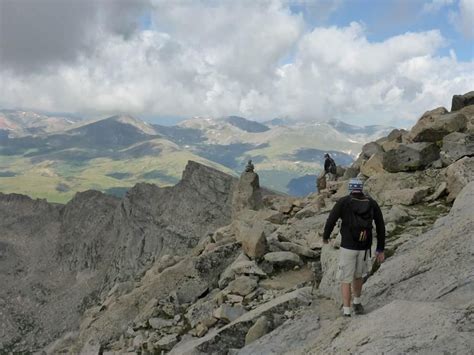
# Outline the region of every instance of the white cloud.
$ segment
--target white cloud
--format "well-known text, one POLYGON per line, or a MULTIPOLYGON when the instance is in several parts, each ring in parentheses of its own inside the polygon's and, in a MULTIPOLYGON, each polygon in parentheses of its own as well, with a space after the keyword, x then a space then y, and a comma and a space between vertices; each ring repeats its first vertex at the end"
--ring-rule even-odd
MULTIPOLYGON (((458 11, 451 12, 449 16, 451 23, 456 27, 458 31, 462 33, 466 38, 471 40, 474 39, 474 0, 459 0, 458 11)), ((471 44, 471 53, 472 51, 472 42, 471 44)))
POLYGON ((442 9, 442 8, 453 4, 455 0, 432 0, 430 1, 425 3, 423 7, 423 12, 433 13, 438 11, 442 9))
POLYGON ((128 112, 134 114, 165 116, 223 115, 238 114, 254 119, 287 116, 303 119, 356 118, 371 122, 391 122, 398 119, 416 119, 423 111, 441 104, 448 106, 452 95, 472 90, 474 79, 474 64, 457 62, 456 56, 439 57, 436 52, 446 44, 439 31, 400 34, 380 42, 369 41, 364 25, 355 22, 346 27, 318 27, 306 33, 303 18, 293 13, 279 1, 263 1, 213 2, 183 1, 177 2, 153 1, 152 28, 126 37, 115 32, 100 32, 97 47, 87 55, 82 55, 73 63, 59 65, 55 71, 43 71, 20 76, 14 72, 0 69, 0 107, 21 107, 57 111, 70 111, 101 115, 128 112))

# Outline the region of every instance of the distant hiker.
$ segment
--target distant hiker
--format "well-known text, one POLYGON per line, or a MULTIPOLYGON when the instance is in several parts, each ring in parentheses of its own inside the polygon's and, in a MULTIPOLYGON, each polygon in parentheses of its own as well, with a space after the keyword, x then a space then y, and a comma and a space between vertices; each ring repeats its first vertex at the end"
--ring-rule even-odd
POLYGON ((349 184, 349 195, 342 198, 335 204, 325 224, 323 239, 324 244, 328 244, 330 236, 338 219, 342 220, 340 232, 342 238, 339 259, 338 277, 341 283, 341 289, 343 301, 343 315, 350 317, 351 313, 351 283, 354 296, 353 303, 354 314, 362 314, 364 310, 360 300, 363 282, 363 276, 368 273, 367 259, 371 257, 372 234, 373 222, 375 221, 377 235, 376 258, 379 263, 384 262, 385 228, 383 216, 378 203, 363 192, 363 182, 358 179, 350 179, 349 184))
POLYGON ((332 158, 328 153, 325 153, 324 158, 325 156, 324 169, 324 175, 327 175, 329 181, 333 181, 337 180, 337 169, 335 161, 332 158))
POLYGON ((245 168, 245 172, 254 172, 254 163, 253 165, 252 160, 249 160, 245 168))

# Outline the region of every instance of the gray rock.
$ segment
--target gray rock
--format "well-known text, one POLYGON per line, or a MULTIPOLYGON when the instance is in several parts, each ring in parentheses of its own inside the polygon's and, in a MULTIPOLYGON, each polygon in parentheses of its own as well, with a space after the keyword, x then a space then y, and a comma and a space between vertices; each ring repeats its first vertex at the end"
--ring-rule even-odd
POLYGON ((465 107, 470 105, 474 105, 474 90, 463 95, 454 95, 452 99, 451 112, 457 111, 465 107))
POLYGON ((454 132, 460 132, 466 129, 467 119, 465 115, 459 112, 448 113, 444 113, 434 110, 426 113, 420 118, 415 126, 410 130, 410 138, 415 142, 436 142, 441 140, 448 134, 454 132))
POLYGON ((442 162, 446 166, 451 164, 465 156, 474 156, 474 133, 467 133, 453 132, 443 138, 443 145, 440 154, 442 162))
POLYGON ((260 187, 258 174, 251 172, 244 172, 241 176, 233 194, 233 198, 232 202, 233 214, 235 218, 240 211, 247 210, 257 210, 263 207, 262 193, 260 187))
POLYGON ((362 148, 362 156, 366 159, 368 159, 377 153, 383 153, 383 149, 382 148, 378 143, 374 142, 372 142, 365 144, 362 148))
POLYGON ((241 241, 243 250, 246 255, 253 259, 259 258, 263 256, 267 249, 267 243, 264 231, 266 226, 261 222, 256 222, 252 226, 243 222, 238 225, 238 240, 241 241))
POLYGON ((410 218, 407 212, 402 208, 400 206, 394 205, 387 214, 384 215, 384 218, 385 222, 402 223, 408 221, 410 218))
POLYGON ((323 174, 322 174, 318 176, 316 180, 316 185, 318 192, 320 192, 326 189, 327 185, 326 176, 323 174))
POLYGON ((402 129, 394 129, 389 133, 387 137, 387 141, 390 141, 397 142, 401 143, 403 139, 403 136, 407 134, 408 133, 406 130, 402 129))
POLYGON ((138 334, 138 335, 134 337, 133 342, 133 347, 136 349, 140 349, 145 342, 145 339, 143 335, 142 334, 138 334))
POLYGON ((319 257, 319 253, 314 251, 309 248, 295 243, 289 242, 279 242, 279 244, 278 244, 283 251, 287 251, 292 252, 300 256, 306 257, 309 258, 315 258, 319 257))
POLYGON ((421 143, 402 144, 396 149, 387 151, 383 157, 383 169, 389 172, 411 171, 424 169, 426 167, 431 163, 439 158, 439 149, 436 144, 432 143, 423 142, 421 143))
POLYGON ((247 260, 240 260, 242 261, 237 261, 231 265, 231 269, 235 274, 240 275, 242 274, 259 276, 261 277, 265 277, 266 273, 260 268, 258 266, 255 261, 247 260))
POLYGON ((156 344, 161 350, 171 350, 177 343, 179 339, 177 334, 169 334, 171 335, 167 335, 161 338, 156 344))
POLYGON ((311 339, 316 337, 321 327, 319 319, 319 314, 320 313, 308 310, 302 316, 295 319, 290 319, 286 321, 279 327, 250 344, 248 344, 237 353, 240 355, 256 355, 279 354, 293 354, 311 339))
POLYGON ((266 277, 266 273, 257 265, 255 261, 250 260, 246 255, 242 253, 237 258, 221 275, 218 284, 221 289, 225 288, 237 275, 243 275, 241 274, 249 275, 253 275, 261 277, 266 277))
POLYGON ((360 168, 351 166, 352 167, 347 168, 342 178, 343 180, 347 180, 353 178, 354 178, 359 174, 360 170, 360 168))
POLYGON ((295 218, 300 219, 302 219, 312 217, 316 215, 320 212, 320 210, 319 206, 315 204, 312 204, 305 207, 301 210, 299 211, 295 214, 295 218))
POLYGON ((321 258, 322 278, 319 285, 318 290, 319 294, 327 298, 333 299, 338 305, 342 305, 342 301, 340 291, 340 284, 337 278, 338 266, 339 254, 339 250, 334 248, 329 245, 325 245, 321 251, 321 258))
POLYGON ((434 193, 426 198, 425 201, 428 202, 434 201, 438 199, 444 195, 447 191, 447 184, 446 182, 442 182, 436 189, 434 193))
POLYGON ((382 194, 382 199, 385 205, 397 205, 399 204, 404 205, 413 205, 421 202, 424 198, 428 196, 431 191, 431 187, 422 186, 416 188, 408 189, 392 190, 388 190, 382 194))
POLYGON ((261 316, 263 317, 258 318, 254 324, 248 331, 245 337, 245 345, 248 345, 258 339, 265 335, 268 332, 269 328, 269 321, 267 317, 265 316, 261 316))
POLYGON ((205 335, 208 331, 208 330, 207 326, 201 323, 197 325, 195 329, 195 334, 197 337, 201 337, 205 335))
POLYGON ((442 181, 447 180, 442 170, 426 170, 424 171, 418 171, 411 173, 404 172, 396 173, 386 173, 373 176, 367 180, 364 186, 364 190, 380 204, 384 204, 385 195, 386 196, 396 195, 399 190, 408 189, 414 189, 423 186, 429 187, 434 190, 440 183, 442 181))
POLYGON ((150 318, 148 321, 149 325, 154 329, 158 329, 158 330, 166 327, 170 327, 173 326, 174 322, 174 321, 170 319, 166 319, 155 317, 154 318, 150 318))
POLYGON ((246 311, 241 305, 232 306, 225 304, 223 304, 217 308, 213 313, 213 315, 215 318, 223 320, 227 322, 231 322, 235 320, 247 312, 246 311))
POLYGON ((474 157, 465 157, 452 164, 446 169, 446 173, 447 189, 449 193, 448 197, 448 201, 454 200, 459 193, 469 182, 474 180, 474 157))
POLYGON ((291 268, 295 266, 301 266, 303 263, 299 256, 293 252, 285 251, 279 252, 273 252, 265 254, 264 259, 268 262, 275 266, 280 267, 291 268))
POLYGON ((266 219, 268 221, 274 224, 280 224, 278 225, 284 224, 287 218, 287 216, 281 212, 276 212, 266 219))
POLYGON ((245 296, 249 294, 256 288, 258 284, 256 280, 247 276, 240 276, 233 281, 227 286, 226 290, 227 290, 231 293, 243 296, 245 296))
POLYGON ((382 152, 377 152, 361 165, 360 172, 364 175, 368 177, 384 172, 384 164, 383 166, 384 153, 382 152))
POLYGON ((213 318, 213 312, 217 305, 216 301, 212 298, 210 299, 201 299, 199 300, 188 308, 184 316, 189 324, 192 328, 196 327, 200 323, 208 323, 209 319, 213 318))

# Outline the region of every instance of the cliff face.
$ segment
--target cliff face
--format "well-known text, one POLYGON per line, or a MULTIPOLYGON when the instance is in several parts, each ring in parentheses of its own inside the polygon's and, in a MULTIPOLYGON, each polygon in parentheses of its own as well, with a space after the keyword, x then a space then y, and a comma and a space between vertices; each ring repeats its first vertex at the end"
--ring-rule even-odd
POLYGON ((0 332, 0 349, 17 350, 39 349, 54 340, 64 331, 76 328, 84 310, 97 303, 106 291, 116 284, 131 282, 141 277, 162 255, 169 254, 175 256, 184 255, 210 232, 230 222, 231 211, 230 200, 235 179, 223 173, 190 161, 183 174, 183 179, 176 186, 162 189, 150 184, 137 184, 122 200, 94 191, 79 192, 67 205, 50 204, 43 200, 34 200, 22 195, 0 195, 0 282, 3 286, 0 291, 0 299, 5 325, 0 332))

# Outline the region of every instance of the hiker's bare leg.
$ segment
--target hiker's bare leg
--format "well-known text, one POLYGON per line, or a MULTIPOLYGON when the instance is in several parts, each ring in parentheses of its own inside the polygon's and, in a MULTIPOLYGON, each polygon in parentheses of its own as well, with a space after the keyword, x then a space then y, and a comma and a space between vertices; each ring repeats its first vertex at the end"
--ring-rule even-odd
POLYGON ((363 278, 354 278, 353 283, 353 289, 354 297, 360 297, 361 295, 362 288, 363 284, 363 278))
POLYGON ((343 301, 343 306, 346 307, 350 307, 351 305, 351 284, 349 283, 341 283, 341 289, 343 301))

